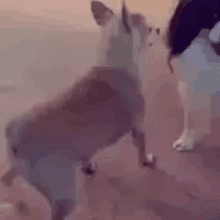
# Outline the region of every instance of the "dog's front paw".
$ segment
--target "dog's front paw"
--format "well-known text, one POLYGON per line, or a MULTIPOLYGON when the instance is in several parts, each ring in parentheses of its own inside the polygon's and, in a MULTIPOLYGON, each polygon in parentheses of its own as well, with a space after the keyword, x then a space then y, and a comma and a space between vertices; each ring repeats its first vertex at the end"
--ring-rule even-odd
POLYGON ((205 135, 209 134, 209 130, 207 129, 201 128, 197 128, 199 129, 184 129, 183 133, 182 134, 178 140, 173 143, 173 148, 180 152, 185 151, 193 151, 195 148, 196 143, 201 140, 204 136, 205 135))
POLYGON ((181 137, 176 141, 174 142, 173 147, 175 149, 178 151, 193 151, 195 147, 195 140, 189 137, 185 136, 186 137, 181 137))

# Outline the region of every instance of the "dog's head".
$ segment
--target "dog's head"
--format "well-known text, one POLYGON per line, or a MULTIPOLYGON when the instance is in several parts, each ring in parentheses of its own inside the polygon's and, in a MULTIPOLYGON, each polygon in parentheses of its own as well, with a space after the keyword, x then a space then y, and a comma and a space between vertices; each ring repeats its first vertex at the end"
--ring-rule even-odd
POLYGON ((191 43, 199 34, 201 30, 206 29, 211 30, 216 24, 220 19, 220 2, 217 0, 208 1, 210 0, 182 0, 178 5, 170 22, 168 29, 168 40, 167 44, 170 50, 169 56, 168 60, 170 61, 173 57, 178 56, 182 53, 189 47, 191 43))
POLYGON ((94 18, 96 22, 101 28, 101 34, 100 45, 98 49, 99 53, 98 62, 99 67, 100 66, 121 67, 125 67, 128 71, 132 71, 133 67, 136 66, 140 72, 144 64, 141 61, 143 61, 146 53, 145 50, 147 47, 147 38, 153 28, 147 25, 145 19, 141 14, 135 13, 130 13, 124 1, 122 3, 122 8, 120 13, 116 14, 102 3, 98 1, 92 1, 91 6, 92 13, 94 18))

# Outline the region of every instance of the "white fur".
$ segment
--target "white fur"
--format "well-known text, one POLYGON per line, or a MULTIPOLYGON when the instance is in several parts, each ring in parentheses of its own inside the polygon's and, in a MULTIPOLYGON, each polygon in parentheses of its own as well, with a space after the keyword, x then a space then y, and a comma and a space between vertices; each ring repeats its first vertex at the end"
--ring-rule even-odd
POLYGON ((184 109, 184 130, 182 134, 178 140, 173 144, 173 148, 177 148, 177 150, 193 150, 196 142, 201 140, 205 135, 209 135, 211 131, 211 122, 212 118, 211 101, 210 97, 220 90, 220 58, 214 51, 209 41, 210 31, 208 30, 202 30, 198 36, 193 40, 191 44, 177 60, 173 64, 177 66, 177 71, 179 78, 179 91, 184 109), (189 113, 194 113, 193 117, 189 118, 189 113))

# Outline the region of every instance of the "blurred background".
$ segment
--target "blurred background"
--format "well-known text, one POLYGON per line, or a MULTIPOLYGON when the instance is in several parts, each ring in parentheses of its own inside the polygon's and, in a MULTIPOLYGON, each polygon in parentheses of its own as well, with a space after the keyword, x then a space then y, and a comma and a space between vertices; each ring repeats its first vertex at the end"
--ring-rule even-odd
MULTIPOLYGON (((9 8, 17 10, 22 10, 31 15, 39 16, 43 17, 47 19, 54 19, 62 21, 67 24, 74 24, 79 29, 81 25, 82 30, 92 28, 96 28, 95 21, 91 20, 90 5, 90 0, 83 0, 79 1, 73 0, 55 1, 47 0, 32 1, 24 0, 19 1, 13 0, 1 3, 1 10, 8 10, 9 8)), ((148 19, 157 26, 162 26, 165 21, 170 17, 169 13, 172 13, 173 7, 177 1, 175 0, 158 0, 150 1, 138 0, 134 1, 130 0, 125 1, 131 10, 139 11, 147 15, 148 19)), ((114 10, 120 10, 121 6, 121 0, 103 0, 102 2, 109 6, 114 10)))

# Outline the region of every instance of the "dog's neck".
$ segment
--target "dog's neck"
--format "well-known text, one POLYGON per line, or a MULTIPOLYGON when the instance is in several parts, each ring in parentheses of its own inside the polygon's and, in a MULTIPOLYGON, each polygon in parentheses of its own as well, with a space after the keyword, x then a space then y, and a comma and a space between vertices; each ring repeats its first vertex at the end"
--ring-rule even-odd
POLYGON ((125 54, 120 55, 120 54, 117 56, 111 56, 111 52, 107 51, 103 49, 99 54, 98 57, 96 64, 96 66, 102 67, 105 68, 122 69, 126 69, 130 75, 134 76, 133 77, 138 79, 140 77, 139 74, 138 66, 131 60, 133 59, 129 57, 125 54))

